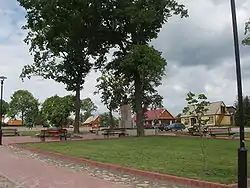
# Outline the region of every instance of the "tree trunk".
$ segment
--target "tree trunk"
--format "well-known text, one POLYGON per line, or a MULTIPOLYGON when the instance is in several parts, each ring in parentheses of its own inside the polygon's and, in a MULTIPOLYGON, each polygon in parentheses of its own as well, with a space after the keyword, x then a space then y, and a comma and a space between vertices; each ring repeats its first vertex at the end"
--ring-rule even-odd
POLYGON ((80 118, 80 110, 81 106, 80 93, 80 86, 78 85, 76 90, 75 101, 76 99, 75 104, 75 114, 74 129, 74 133, 78 133, 80 132, 79 128, 80 118))
POLYGON ((144 115, 142 105, 142 94, 143 96, 142 89, 142 84, 140 76, 137 72, 135 75, 135 99, 136 115, 136 120, 137 132, 137 136, 140 137, 145 135, 144 131, 143 118, 144 115))
POLYGON ((114 120, 113 116, 112 111, 110 108, 109 110, 110 123, 111 127, 110 128, 111 130, 114 129, 114 120))
POLYGON ((24 112, 22 110, 21 114, 22 126, 24 126, 24 112))

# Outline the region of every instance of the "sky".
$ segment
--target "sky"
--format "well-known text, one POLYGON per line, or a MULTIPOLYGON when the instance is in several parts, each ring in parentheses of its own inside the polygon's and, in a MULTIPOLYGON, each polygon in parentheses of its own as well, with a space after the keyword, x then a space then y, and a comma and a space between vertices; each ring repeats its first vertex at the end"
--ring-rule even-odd
MULTIPOLYGON (((158 89, 159 93, 164 97, 164 106, 171 114, 176 115, 181 112, 186 105, 185 96, 190 91, 197 93, 205 93, 210 101, 223 101, 227 105, 233 105, 237 97, 235 65, 230 7, 230 0, 178 0, 178 2, 185 4, 189 11, 189 18, 182 19, 178 16, 173 16, 163 27, 157 39, 152 41, 152 45, 161 52, 168 63, 166 70, 166 75, 163 79, 163 84, 158 89)), ((27 33, 20 28, 25 24, 25 12, 15 0, 0 0, 0 75, 6 76, 4 88, 4 99, 9 101, 14 91, 21 89, 29 90, 41 103, 47 98, 54 95, 64 96, 72 93, 66 91, 64 84, 59 84, 51 80, 45 80, 39 77, 34 77, 29 80, 21 81, 19 76, 24 65, 33 63, 33 58, 29 52, 28 47, 23 41, 27 33)), ((101 102, 100 96, 94 95, 96 82, 96 78, 100 76, 99 72, 92 71, 86 79, 86 82, 81 93, 81 98, 90 97, 98 107, 97 114, 107 111, 105 107, 101 102)), ((242 70, 243 91, 244 95, 250 95, 250 47, 240 45, 242 70)), ((244 39, 244 24, 250 17, 250 0, 237 0, 237 11, 238 27, 240 40, 244 39)))

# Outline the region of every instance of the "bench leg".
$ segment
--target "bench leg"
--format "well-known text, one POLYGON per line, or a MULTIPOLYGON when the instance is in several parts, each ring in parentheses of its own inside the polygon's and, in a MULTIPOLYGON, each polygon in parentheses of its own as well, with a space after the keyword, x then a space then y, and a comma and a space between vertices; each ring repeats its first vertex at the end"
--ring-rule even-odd
POLYGON ((41 141, 45 142, 45 136, 41 136, 40 139, 41 141))

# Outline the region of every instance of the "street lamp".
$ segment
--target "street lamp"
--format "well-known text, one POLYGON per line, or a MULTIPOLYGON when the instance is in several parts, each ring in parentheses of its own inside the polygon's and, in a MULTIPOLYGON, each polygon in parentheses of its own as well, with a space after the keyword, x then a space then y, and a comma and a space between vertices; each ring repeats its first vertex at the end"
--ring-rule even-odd
POLYGON ((243 111, 243 101, 242 86, 241 75, 240 54, 239 50, 238 31, 237 24, 236 9, 235 0, 231 0, 231 4, 232 22, 233 29, 234 43, 235 56, 236 66, 237 87, 238 93, 238 105, 239 113, 240 133, 240 146, 238 150, 238 188, 247 188, 247 150, 245 146, 244 130, 243 111))
POLYGON ((0 75, 1 87, 1 92, 0 107, 0 118, 1 116, 0 125, 0 145, 2 145, 2 138, 3 134, 2 129, 3 115, 2 116, 3 108, 3 84, 5 79, 7 79, 7 77, 1 76, 0 75))

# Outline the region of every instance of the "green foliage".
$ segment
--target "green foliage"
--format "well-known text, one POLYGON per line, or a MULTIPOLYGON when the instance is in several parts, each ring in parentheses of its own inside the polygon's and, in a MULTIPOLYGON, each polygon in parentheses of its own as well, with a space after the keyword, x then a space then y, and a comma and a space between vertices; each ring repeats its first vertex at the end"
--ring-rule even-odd
POLYGON ((34 97, 29 91, 25 90, 17 90, 19 91, 15 91, 13 95, 11 96, 11 100, 9 104, 9 108, 8 115, 12 117, 19 116, 22 118, 23 123, 28 124, 34 124, 38 115, 38 108, 39 104, 37 99, 34 98, 34 97))
POLYGON ((250 18, 249 21, 246 22, 245 27, 245 32, 246 38, 241 42, 245 45, 250 45, 250 18))
POLYGON ((94 103, 90 98, 86 98, 82 100, 81 101, 81 110, 83 113, 83 117, 82 121, 85 121, 88 117, 92 116, 92 113, 97 110, 97 107, 94 103))
POLYGON ((69 0, 56 1, 46 0, 18 0, 21 6, 26 9, 27 13, 26 16, 27 22, 23 29, 27 30, 28 34, 25 41, 30 47, 30 51, 34 58, 34 63, 31 65, 26 65, 23 69, 21 76, 21 78, 27 77, 29 78, 34 75, 39 75, 46 79, 51 79, 66 85, 66 89, 70 91, 76 91, 75 120, 75 132, 79 132, 80 104, 80 91, 83 87, 86 76, 90 71, 94 64, 99 65, 105 60, 105 53, 109 50, 106 46, 105 37, 106 26, 103 22, 102 13, 105 9, 102 9, 102 4, 98 1, 78 0, 79 1, 69 0))
POLYGON ((112 123, 112 121, 114 121, 114 126, 117 127, 119 123, 119 119, 118 119, 114 117, 113 116, 113 120, 110 118, 110 116, 109 112, 104 112, 106 113, 100 114, 100 123, 101 127, 106 127, 111 125, 112 123))
MULTIPOLYGON (((9 106, 8 102, 7 102, 4 100, 2 100, 3 105, 2 103, 3 107, 2 105, 2 115, 6 115, 7 114, 9 109, 9 106)), ((1 100, 0 103, 1 105, 1 100)))
POLYGON ((183 112, 184 114, 191 115, 196 117, 197 125, 198 125, 200 129, 207 123, 208 119, 204 118, 204 114, 208 111, 208 107, 210 104, 210 103, 205 95, 201 93, 202 94, 195 94, 191 92, 189 92, 186 97, 187 105, 188 106, 184 107, 183 112))
POLYGON ((72 95, 68 95, 63 97, 60 97, 56 95, 46 99, 42 105, 41 111, 41 115, 42 115, 44 121, 47 121, 48 123, 58 127, 62 126, 67 124, 67 119, 70 115, 71 112, 73 112, 75 106, 74 105, 74 98, 72 95))
POLYGON ((168 21, 173 14, 177 15, 181 15, 181 17, 187 17, 187 11, 183 5, 178 3, 174 0, 156 0, 152 1, 138 0, 137 1, 125 0, 122 1, 118 0, 111 1, 105 0, 103 2, 103 16, 106 23, 111 34, 107 36, 110 43, 114 44, 119 46, 121 53, 126 53, 128 49, 126 48, 133 44, 145 44, 149 43, 152 39, 156 38, 163 24, 168 21))
MULTIPOLYGON (((244 96, 243 99, 243 107, 244 111, 242 112, 244 112, 243 117, 244 126, 250 126, 250 97, 248 96, 244 96)), ((238 101, 237 103, 236 101, 235 105, 236 109, 235 120, 236 126, 240 126, 239 115, 238 101)))
POLYGON ((122 103, 125 96, 129 95, 129 91, 130 89, 129 84, 124 76, 125 75, 116 75, 114 71, 112 70, 103 70, 102 73, 101 77, 97 78, 98 85, 96 86, 98 90, 95 94, 100 94, 101 96, 102 101, 107 108, 111 111, 114 111, 118 109, 122 103))

